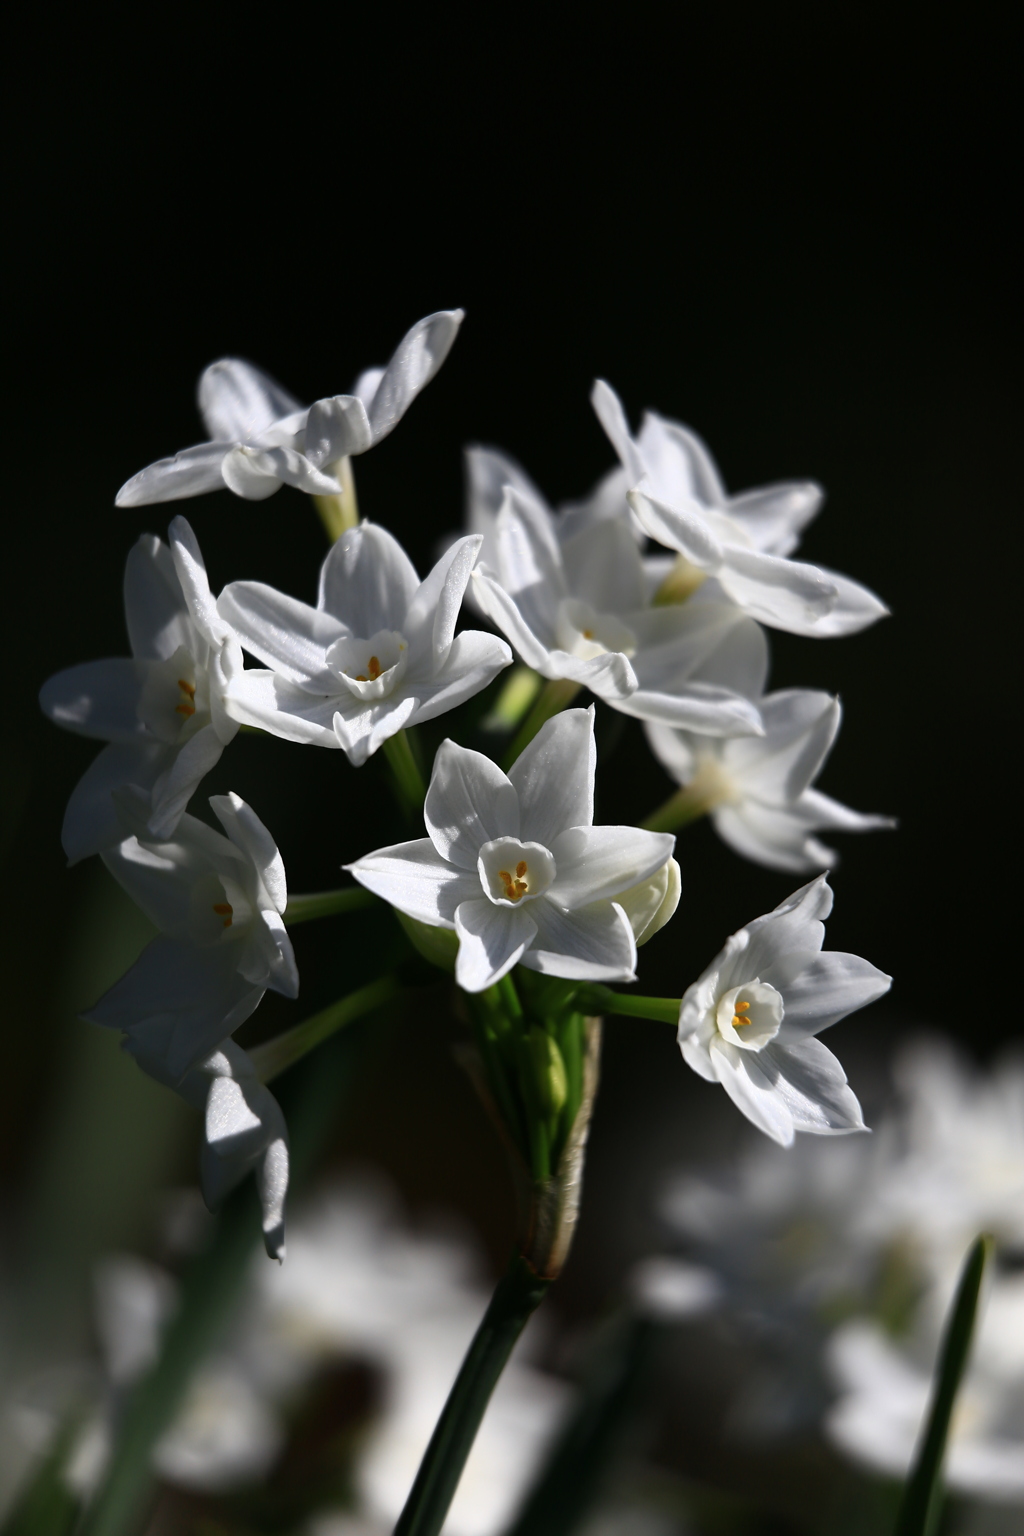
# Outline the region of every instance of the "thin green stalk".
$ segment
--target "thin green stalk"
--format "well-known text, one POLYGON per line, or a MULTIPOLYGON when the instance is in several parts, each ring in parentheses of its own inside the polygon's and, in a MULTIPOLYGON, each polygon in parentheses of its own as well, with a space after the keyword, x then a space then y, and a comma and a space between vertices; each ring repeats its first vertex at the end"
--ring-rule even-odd
POLYGON ((439 1536, 491 1394, 527 1321, 545 1295, 550 1282, 540 1279, 519 1253, 515 1254, 505 1276, 500 1280, 467 1353, 438 1422, 394 1532, 394 1536, 439 1536))
POLYGON ((533 669, 520 663, 509 669, 500 692, 492 708, 480 723, 480 728, 486 732, 510 731, 519 725, 526 712, 535 701, 544 681, 533 669))
POLYGON ((510 1019, 521 1019, 523 1015, 523 1009, 514 983, 510 974, 506 974, 496 985, 501 1004, 510 1019))
POLYGON ((406 731, 401 730, 384 740, 383 751, 394 775, 396 790, 404 811, 415 821, 421 815, 426 793, 426 788, 406 731))
POLYGON ((532 740, 547 720, 568 706, 577 695, 581 685, 566 679, 548 680, 503 759, 502 766, 507 770, 532 740))
POLYGON ((943 1337, 926 1428, 905 1488, 893 1536, 933 1536, 938 1527, 944 1498, 942 1470, 955 1400, 967 1364, 975 1326, 981 1285, 993 1248, 993 1238, 983 1235, 974 1242, 967 1256, 943 1337))
POLYGON ((401 996, 405 990, 394 976, 387 976, 364 986, 278 1036, 252 1049, 249 1053, 261 1081, 268 1082, 292 1065, 340 1029, 366 1014, 401 996))
POLYGON ((674 832, 703 816, 716 802, 702 787, 695 791, 692 785, 678 790, 641 823, 642 829, 659 832, 674 832))
POLYGON ((341 495, 312 496, 312 501, 320 517, 329 541, 333 544, 344 532, 357 526, 359 518, 353 471, 350 458, 344 457, 328 467, 328 473, 332 473, 342 486, 341 495))
POLYGON ((323 917, 337 915, 366 908, 379 903, 379 898, 364 888, 358 886, 315 893, 290 895, 284 915, 285 925, 291 926, 323 917))
POLYGON ((681 999, 638 996, 614 992, 602 986, 593 986, 580 990, 579 1003, 588 1013, 617 1015, 642 1018, 657 1022, 677 1024, 681 1005, 681 999))

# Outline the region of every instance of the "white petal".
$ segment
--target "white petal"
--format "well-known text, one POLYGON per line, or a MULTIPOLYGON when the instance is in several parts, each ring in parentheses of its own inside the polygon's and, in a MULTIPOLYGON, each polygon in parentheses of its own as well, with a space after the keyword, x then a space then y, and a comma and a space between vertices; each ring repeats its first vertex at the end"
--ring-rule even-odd
POLYGON ((814 482, 783 482, 743 493, 729 499, 727 512, 746 532, 754 547, 762 552, 785 557, 797 546, 802 529, 816 516, 824 499, 823 489, 814 482))
POLYGON ((407 333, 392 356, 375 390, 368 413, 375 443, 392 430, 418 394, 434 376, 445 360, 458 332, 463 316, 463 310, 437 312, 417 322, 407 333))
POLYGON ((537 936, 520 961, 529 969, 570 979, 629 982, 635 979, 636 946, 630 922, 621 906, 609 901, 600 901, 570 912, 564 912, 545 898, 530 904, 529 910, 536 923, 537 936))
POLYGON ((759 739, 729 743, 724 758, 729 774, 757 799, 772 804, 790 804, 799 797, 818 773, 833 743, 841 722, 841 709, 838 700, 821 691, 806 689, 788 689, 761 698, 759 704, 765 735, 759 739))
POLYGON ((520 806, 520 837, 524 840, 538 842, 550 848, 559 834, 571 827, 592 826, 596 753, 593 730, 594 710, 592 706, 588 709, 569 709, 547 721, 510 769, 508 776, 518 795, 520 806))
POLYGON ((238 795, 231 792, 225 796, 210 797, 210 805, 228 837, 252 863, 277 911, 283 913, 287 905, 287 885, 283 860, 274 839, 257 815, 238 795))
POLYGON ((473 572, 470 586, 477 606, 505 635, 523 662, 546 677, 558 676, 551 660, 551 648, 554 644, 554 629, 545 625, 541 634, 536 634, 525 619, 514 600, 486 568, 478 566, 473 572))
POLYGON ((835 582, 816 567, 730 545, 723 552, 723 562, 717 574, 719 582, 728 595, 752 617, 770 626, 800 635, 821 636, 826 632, 819 626, 835 604, 838 590, 835 582))
POLYGON ((337 396, 316 401, 310 409, 305 429, 305 454, 310 463, 318 470, 332 465, 343 457, 360 454, 370 447, 373 440, 372 433, 365 406, 357 396, 337 396))
POLYGON ((172 457, 155 462, 129 479, 117 493, 115 504, 120 507, 131 507, 191 497, 223 488, 222 467, 226 454, 232 451, 233 443, 225 441, 200 444, 181 451, 172 457))
POLYGON ((769 807, 748 799, 736 805, 722 805, 712 810, 711 816, 716 832, 739 855, 770 868, 802 873, 823 867, 823 861, 816 859, 804 820, 788 808, 769 807))
POLYGON ((891 988, 891 978, 861 957, 841 952, 826 951, 811 957, 795 979, 786 979, 781 986, 772 979, 773 971, 770 965, 760 973, 762 979, 782 990, 785 1004, 784 1034, 814 1035, 885 994, 891 988))
POLYGON ((228 634, 228 627, 219 614, 210 590, 206 569, 196 537, 188 521, 179 514, 171 521, 168 531, 169 542, 176 573, 191 620, 200 634, 211 647, 222 644, 228 634))
POLYGON ((654 491, 670 504, 678 496, 685 499, 693 498, 713 509, 725 509, 728 500, 724 486, 712 455, 703 440, 692 429, 651 412, 646 412, 642 421, 638 444, 654 491))
POLYGON ((808 788, 793 807, 807 825, 816 829, 857 832, 892 828, 897 825, 896 819, 881 814, 857 812, 817 790, 808 788))
MULTIPOLYGON (((429 658, 431 674, 444 665, 453 641, 455 628, 465 591, 482 542, 481 537, 477 535, 459 539, 445 551, 413 596, 405 620, 403 631, 413 652, 424 651, 429 658)), ((419 660, 418 654, 412 664, 418 668, 419 660)))
POLYGON ((716 736, 743 736, 760 733, 760 715, 757 707, 746 698, 730 690, 698 682, 684 682, 675 693, 655 691, 639 685, 636 691, 619 700, 607 700, 622 712, 639 719, 716 736))
POLYGON ((173 758, 173 749, 158 743, 134 746, 112 745, 101 751, 75 787, 67 805, 62 830, 62 845, 71 865, 123 840, 124 830, 111 794, 129 785, 136 785, 147 795, 156 781, 166 770, 173 758))
POLYGON ((547 893, 547 899, 561 907, 572 910, 596 901, 607 900, 647 879, 668 862, 676 840, 671 834, 649 832, 632 826, 577 826, 562 832, 550 846, 556 865, 556 877, 547 893))
POLYGON ((512 654, 508 646, 496 636, 481 631, 465 630, 455 636, 445 664, 430 681, 407 679, 405 688, 416 697, 416 709, 409 722, 430 720, 455 707, 487 686, 500 671, 512 662, 512 654))
POLYGON ((128 554, 124 580, 124 600, 128 632, 133 656, 150 661, 169 659, 180 647, 191 651, 194 643, 188 612, 170 548, 153 535, 143 535, 128 554))
POLYGON ((225 456, 221 471, 225 484, 238 495, 246 499, 261 500, 273 494, 280 484, 288 484, 308 495, 337 495, 342 488, 339 482, 313 465, 305 456, 293 448, 283 447, 254 448, 238 447, 225 456))
MULTIPOLYGON (((299 973, 292 943, 280 914, 275 911, 263 909, 259 923, 254 926, 254 938, 259 947, 261 964, 265 972, 265 983, 269 989, 291 999, 297 998, 299 991, 299 973)), ((242 973, 254 979, 261 973, 254 961, 251 971, 241 967, 242 973)))
POLYGON ((492 543, 496 520, 504 499, 505 486, 511 485, 525 497, 544 506, 544 498, 517 462, 498 450, 474 446, 465 448, 466 487, 466 526, 469 532, 483 536, 486 552, 482 557, 492 562, 494 558, 492 543))
POLYGON ((627 516, 615 519, 602 521, 561 543, 562 555, 567 585, 573 596, 584 601, 600 612, 623 614, 632 609, 644 607, 645 577, 639 550, 627 516))
POLYGON ((466 992, 479 992, 499 980, 522 958, 524 950, 538 932, 529 912, 539 904, 534 902, 530 908, 498 906, 485 897, 463 900, 456 911, 455 926, 459 941, 455 972, 457 984, 466 992))
POLYGON ((380 849, 345 867, 361 884, 409 916, 431 925, 452 929, 455 925, 455 910, 459 904, 480 894, 480 883, 477 874, 460 870, 440 857, 428 837, 380 849))
POLYGON ((738 1108, 759 1130, 783 1146, 791 1146, 794 1139, 793 1118, 785 1099, 778 1089, 776 1071, 760 1060, 764 1053, 745 1051, 714 1040, 710 1048, 711 1061, 719 1081, 738 1108))
POLYGON ((890 610, 870 589, 843 575, 823 569, 823 574, 837 589, 837 598, 830 612, 819 621, 813 632, 815 636, 832 638, 856 633, 888 615, 890 610))
POLYGON ((83 663, 63 671, 48 679, 40 691, 39 700, 43 712, 55 723, 78 734, 97 739, 128 744, 151 739, 138 714, 138 704, 141 696, 143 667, 131 659, 115 658, 96 662, 83 663))
POLYGON ((418 576, 410 560, 396 540, 384 528, 365 522, 342 534, 332 547, 321 568, 318 607, 345 624, 350 635, 366 639, 385 629, 401 631, 411 602, 419 586, 418 576))
POLYGON ((334 721, 340 700, 338 695, 317 695, 268 670, 248 669, 232 681, 226 693, 227 709, 234 720, 269 732, 283 739, 335 749, 340 745, 334 729, 334 721))
POLYGON ((554 633, 559 603, 567 594, 561 554, 551 516, 544 507, 524 497, 513 486, 505 488, 505 499, 497 520, 495 535, 498 554, 497 574, 501 585, 514 599, 527 624, 540 638, 554 633))
POLYGON ((239 359, 224 358, 208 366, 201 376, 198 387, 198 406, 209 436, 214 439, 245 442, 257 439, 276 421, 302 409, 301 404, 263 371, 239 359))
POLYGON ((504 772, 485 756, 461 746, 449 739, 442 743, 436 755, 424 807, 424 819, 430 838, 440 857, 466 871, 476 871, 479 849, 485 843, 501 837, 518 837, 520 825, 519 800, 515 789, 504 772))
POLYGON ((653 496, 634 488, 627 497, 630 506, 648 535, 660 543, 681 553, 700 570, 715 572, 720 568, 724 557, 723 547, 712 533, 698 506, 670 506, 653 496))
POLYGON ((265 989, 251 985, 234 970, 230 947, 202 949, 175 939, 159 937, 149 944, 133 967, 83 1017, 95 1023, 132 1032, 140 1031, 147 1042, 162 1039, 161 1057, 169 1077, 176 1080, 251 1015, 260 1002, 265 989))
POLYGON ((411 723, 416 711, 416 696, 398 693, 366 705, 354 700, 335 713, 334 726, 336 737, 354 766, 361 766, 386 740, 411 723))
POLYGON ((796 1130, 820 1134, 841 1133, 866 1129, 858 1100, 848 1085, 846 1075, 837 1058, 819 1040, 811 1038, 791 1043, 780 1037, 763 1049, 761 1057, 769 1057, 778 1075, 776 1086, 790 1113, 796 1130))
POLYGON ((226 586, 218 600, 218 612, 232 626, 245 649, 293 683, 310 684, 326 693, 335 691, 336 681, 325 660, 326 651, 335 641, 349 634, 347 627, 336 618, 262 583, 239 581, 226 586))
POLYGON ((270 1258, 282 1261, 285 1255, 284 1236, 284 1209, 289 1180, 289 1154, 287 1140, 279 1136, 270 1143, 256 1169, 257 1187, 262 1209, 262 1226, 266 1251, 270 1258))
POLYGON ((632 438, 624 410, 617 394, 605 380, 597 379, 592 387, 590 399, 593 408, 615 451, 618 455, 634 486, 639 482, 646 472, 646 467, 637 445, 632 438))
POLYGON ((163 774, 158 778, 153 787, 151 801, 150 832, 155 837, 167 837, 172 834, 185 807, 205 775, 217 764, 223 751, 224 745, 212 724, 202 728, 179 749, 163 774))
POLYGON ((626 501, 626 495, 632 483, 627 472, 620 464, 613 469, 605 474, 584 499, 559 504, 556 518, 558 535, 563 545, 582 531, 606 520, 626 518, 633 538, 639 544, 644 538, 626 501))
POLYGON ((764 981, 771 968, 791 954, 811 956, 820 951, 824 936, 823 923, 831 911, 833 894, 824 875, 819 875, 783 901, 774 911, 751 922, 727 944, 720 970, 720 989, 725 990, 759 976, 764 981))

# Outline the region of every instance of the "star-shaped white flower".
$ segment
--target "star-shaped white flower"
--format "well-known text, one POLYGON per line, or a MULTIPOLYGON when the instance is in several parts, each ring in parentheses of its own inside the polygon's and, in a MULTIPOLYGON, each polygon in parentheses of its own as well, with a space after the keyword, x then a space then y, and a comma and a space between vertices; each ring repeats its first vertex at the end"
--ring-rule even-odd
POLYGON ((242 650, 230 627, 217 612, 196 538, 187 520, 178 515, 169 526, 169 547, 152 535, 143 535, 129 554, 124 577, 124 600, 132 657, 79 664, 51 677, 40 691, 40 705, 52 721, 79 734, 109 742, 75 788, 66 811, 61 841, 72 864, 123 837, 111 792, 131 784, 148 791, 151 799, 147 831, 154 839, 171 836, 191 795, 237 732, 238 723, 227 715, 223 696, 231 678, 242 671, 242 650))
POLYGON ((546 723, 506 775, 492 761, 449 740, 438 750, 423 813, 429 837, 377 850, 347 867, 358 881, 414 920, 456 932, 459 942, 455 976, 463 990, 479 992, 504 976, 517 962, 543 973, 569 978, 628 981, 634 979, 636 943, 628 915, 615 898, 652 877, 671 858, 674 838, 625 826, 593 826, 593 797, 596 760, 592 709, 566 711, 546 723))
POLYGON ((117 795, 118 812, 135 833, 101 854, 110 872, 160 930, 128 972, 84 1016, 90 1021, 127 1032, 134 1053, 144 1057, 151 1071, 159 1061, 168 1080, 177 1081, 252 1014, 269 988, 291 998, 297 995, 299 982, 292 946, 283 923, 288 893, 282 858, 266 827, 237 795, 211 797, 210 803, 227 836, 221 835, 190 815, 181 817, 174 840, 154 841, 145 836, 145 796, 129 790, 117 795))
POLYGON ((699 594, 685 604, 651 605, 645 567, 627 516, 585 518, 574 535, 560 542, 555 519, 538 500, 509 484, 492 536, 496 566, 477 565, 472 581, 477 604, 505 634, 523 661, 549 679, 566 679, 585 686, 617 710, 634 716, 712 733, 749 733, 761 730, 756 699, 767 675, 767 647, 762 630, 733 604, 699 594))
POLYGON ((858 813, 811 787, 834 742, 842 718, 839 700, 817 690, 792 689, 768 695, 758 701, 765 734, 759 737, 715 738, 651 724, 645 728, 653 753, 677 782, 708 812, 717 832, 737 853, 769 867, 802 871, 833 865, 839 856, 811 835, 818 830, 863 831, 894 826, 893 819, 879 815, 858 813))
POLYGON ((248 500, 264 500, 286 484, 313 495, 338 495, 343 489, 333 473, 338 460, 363 453, 387 435, 444 362, 462 322, 462 310, 433 313, 410 328, 385 369, 368 369, 360 375, 351 394, 324 398, 305 408, 268 375, 239 359, 223 359, 207 367, 199 382, 198 405, 211 439, 153 464, 133 476, 118 492, 115 504, 125 507, 186 498, 225 487, 248 500))
POLYGON ((386 530, 366 522, 344 533, 332 547, 321 569, 318 603, 316 609, 258 582, 234 582, 222 594, 217 605, 248 651, 267 664, 268 670, 249 669, 235 677, 228 692, 228 707, 236 720, 258 726, 286 739, 344 749, 354 764, 362 764, 385 740, 403 728, 446 712, 484 688, 513 657, 506 643, 482 631, 455 632, 455 624, 481 539, 466 536, 448 549, 422 583, 402 547, 386 530))
POLYGON ((819 508, 822 492, 814 483, 788 483, 728 498, 704 444, 685 428, 648 413, 638 439, 632 437, 620 400, 608 384, 599 380, 592 391, 592 404, 630 479, 629 504, 647 535, 676 552, 686 561, 687 578, 713 577, 729 599, 754 618, 770 626, 815 638, 851 634, 882 618, 889 611, 871 591, 848 578, 786 557, 798 541, 799 531, 819 508))
POLYGON ((682 998, 678 1030, 679 1047, 687 1064, 707 1080, 720 1083, 744 1115, 764 1133, 783 1145, 791 1145, 796 1131, 833 1134, 865 1129, 860 1107, 837 1058, 814 1036, 824 1029, 886 993, 892 979, 858 956, 839 952, 821 952, 824 935, 823 919, 830 913, 834 896, 823 874, 768 913, 732 935, 722 951, 682 998))
POLYGON ((215 1049, 178 1079, 168 1072, 164 1052, 150 1050, 146 1036, 129 1033, 124 1046, 146 1073, 174 1090, 203 1114, 203 1143, 200 1158, 200 1182, 205 1203, 213 1211, 250 1171, 254 1172, 261 1204, 264 1239, 269 1257, 282 1260, 284 1256, 284 1210, 289 1178, 288 1134, 283 1112, 270 1090, 259 1080, 250 1056, 230 1038, 223 1039, 215 1049))

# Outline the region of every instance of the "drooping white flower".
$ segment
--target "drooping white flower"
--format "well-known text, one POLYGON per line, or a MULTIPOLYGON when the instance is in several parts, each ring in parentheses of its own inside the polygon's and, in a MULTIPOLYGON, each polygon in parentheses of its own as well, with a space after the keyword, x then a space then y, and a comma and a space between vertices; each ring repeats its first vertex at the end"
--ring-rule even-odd
POLYGON ((347 867, 360 882, 414 920, 455 931, 459 940, 455 977, 463 989, 475 993, 496 982, 517 963, 547 974, 590 980, 633 980, 637 946, 630 920, 616 897, 648 879, 670 859, 674 838, 626 826, 593 826, 593 797, 596 760, 592 708, 568 710, 546 723, 506 775, 492 761, 449 740, 438 750, 423 813, 429 837, 377 850, 347 867))
POLYGON ((717 734, 751 733, 761 729, 754 699, 761 693, 767 673, 767 648, 762 630, 733 604, 700 594, 684 604, 652 605, 641 555, 626 516, 585 520, 577 533, 560 543, 553 518, 540 503, 509 484, 494 529, 495 567, 479 565, 472 575, 477 604, 505 634, 523 661, 549 679, 566 679, 585 686, 617 710, 633 716, 717 734))
POLYGON ((481 539, 466 536, 448 549, 422 583, 400 544, 385 530, 365 521, 336 540, 322 566, 316 609, 256 582, 232 582, 221 595, 218 606, 247 649, 269 668, 247 670, 233 678, 227 705, 235 719, 258 726, 286 739, 344 749, 353 763, 361 764, 388 738, 403 728, 443 713, 480 691, 512 658, 508 646, 494 635, 471 630, 455 634, 456 619, 481 539))
POLYGON ((169 547, 152 535, 143 535, 128 555, 124 583, 124 600, 132 657, 84 663, 56 674, 41 688, 40 705, 52 721, 79 734, 109 742, 77 785, 67 807, 62 833, 63 846, 72 864, 123 837, 112 793, 131 784, 150 793, 147 833, 158 840, 172 835, 188 800, 239 728, 225 709, 224 694, 232 677, 242 672, 242 650, 230 627, 217 612, 195 535, 186 520, 178 515, 169 526, 169 547))
POLYGON ((115 504, 125 507, 186 498, 225 487, 249 501, 266 499, 286 483, 312 495, 337 495, 343 490, 333 471, 339 460, 365 452, 388 434, 444 362, 463 317, 462 310, 435 313, 418 322, 405 336, 385 369, 368 369, 359 376, 351 394, 324 398, 305 408, 270 377, 242 360, 227 358, 210 365, 199 380, 198 405, 211 440, 154 463, 131 478, 119 491, 115 504))
POLYGON ((293 998, 298 993, 298 975, 291 943, 283 923, 287 891, 283 861, 266 827, 237 795, 211 797, 210 803, 227 836, 223 836, 188 814, 181 818, 174 840, 157 841, 147 838, 144 826, 145 800, 139 793, 123 792, 117 797, 121 814, 137 831, 101 855, 111 873, 160 930, 128 972, 83 1016, 94 1022, 127 1032, 129 1048, 155 1076, 162 1069, 170 1080, 179 1081, 254 1012, 268 988, 293 998))
POLYGON ((603 381, 596 382, 591 402, 632 483, 627 501, 647 534, 684 558, 687 582, 711 576, 729 599, 753 617, 770 626, 817 638, 851 634, 882 618, 888 610, 872 592, 847 577, 787 558, 797 542, 800 530, 820 506, 821 490, 811 483, 788 483, 728 498, 705 446, 686 428, 648 413, 638 439, 633 439, 618 395, 603 381))
POLYGON ((684 1059, 701 1077, 720 1084, 752 1123, 782 1145, 791 1145, 796 1131, 833 1134, 865 1129, 860 1108, 838 1060, 815 1036, 822 1030, 886 993, 892 980, 860 957, 840 952, 821 952, 824 935, 823 919, 830 913, 834 896, 823 874, 790 896, 773 911, 736 932, 698 981, 689 987, 682 1000, 677 1037, 684 1059))
POLYGON ((842 717, 839 700, 817 690, 793 689, 771 694, 757 701, 765 731, 762 737, 724 738, 691 733, 652 723, 645 728, 651 748, 664 767, 709 814, 717 832, 737 853, 769 867, 798 871, 810 870, 834 864, 839 856, 812 836, 815 831, 863 831, 894 826, 892 819, 879 815, 858 813, 811 787, 835 740, 842 717))

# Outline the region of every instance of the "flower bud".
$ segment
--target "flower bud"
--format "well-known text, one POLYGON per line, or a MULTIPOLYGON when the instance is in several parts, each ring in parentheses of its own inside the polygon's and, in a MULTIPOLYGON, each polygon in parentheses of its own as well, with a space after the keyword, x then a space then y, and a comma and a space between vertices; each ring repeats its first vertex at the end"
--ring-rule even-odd
POLYGON ((426 924, 395 909, 395 914, 409 940, 420 955, 431 964, 449 973, 453 973, 459 943, 456 933, 451 930, 426 924))
POLYGON ((558 1114, 566 1102, 568 1087, 565 1064, 555 1039, 541 1028, 535 1025, 530 1028, 527 1038, 542 1110, 547 1115, 552 1117, 558 1114))
POLYGON ((652 877, 620 894, 615 899, 618 905, 622 906, 631 925, 638 946, 646 942, 669 921, 674 914, 680 900, 681 878, 679 864, 671 857, 652 877))

